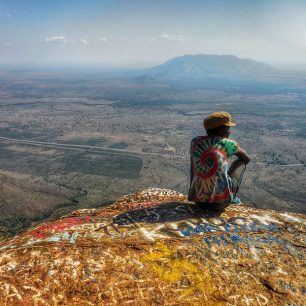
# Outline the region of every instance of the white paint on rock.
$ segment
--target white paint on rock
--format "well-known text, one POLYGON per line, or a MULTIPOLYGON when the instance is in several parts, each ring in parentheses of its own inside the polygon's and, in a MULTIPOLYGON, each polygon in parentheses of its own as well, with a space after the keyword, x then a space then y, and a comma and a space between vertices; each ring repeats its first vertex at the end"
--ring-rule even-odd
POLYGON ((281 267, 278 267, 278 270, 276 272, 286 275, 288 274, 288 273, 284 271, 281 267))
POLYGON ((140 193, 142 196, 151 195, 164 196, 162 195, 173 196, 179 196, 183 197, 185 196, 181 193, 173 190, 168 189, 164 189, 160 188, 149 187, 148 189, 143 191, 140 193))
POLYGON ((283 224, 283 222, 281 222, 273 218, 268 215, 263 216, 257 215, 250 215, 250 218, 258 220, 259 222, 265 225, 269 225, 270 223, 274 223, 283 224))
POLYGON ((17 267, 17 263, 15 262, 10 262, 12 263, 8 263, 7 266, 7 271, 9 271, 13 270, 17 267))
POLYGON ((303 220, 297 217, 295 217, 287 213, 280 213, 280 216, 283 217, 286 221, 293 222, 303 223, 303 220))
POLYGON ((157 238, 170 238, 167 236, 165 236, 157 233, 158 230, 164 227, 164 225, 160 225, 152 230, 148 230, 144 228, 140 228, 140 231, 144 236, 146 238, 149 240, 154 241, 156 237, 157 238))
POLYGON ((253 257, 255 260, 259 260, 260 259, 258 255, 258 251, 256 249, 252 244, 250 247, 251 254, 252 252, 253 257))
POLYGON ((250 220, 247 220, 238 218, 235 220, 235 224, 242 225, 244 225, 250 222, 247 222, 250 220))

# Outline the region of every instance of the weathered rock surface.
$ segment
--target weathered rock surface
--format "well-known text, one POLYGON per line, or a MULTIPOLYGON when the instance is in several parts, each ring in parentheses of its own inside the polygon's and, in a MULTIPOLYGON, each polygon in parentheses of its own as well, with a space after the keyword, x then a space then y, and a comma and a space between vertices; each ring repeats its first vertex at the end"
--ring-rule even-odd
POLYGON ((173 191, 152 188, 141 193, 125 196, 113 205, 105 208, 80 210, 56 221, 45 223, 0 244, 0 305, 262 305, 306 305, 305 272, 305 216, 251 208, 244 205, 232 205, 221 215, 203 212, 187 201, 183 195, 173 191))

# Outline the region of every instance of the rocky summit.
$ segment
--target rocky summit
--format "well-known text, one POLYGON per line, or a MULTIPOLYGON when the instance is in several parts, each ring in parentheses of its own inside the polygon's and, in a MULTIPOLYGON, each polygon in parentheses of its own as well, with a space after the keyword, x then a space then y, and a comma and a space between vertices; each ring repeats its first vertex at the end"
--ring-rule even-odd
POLYGON ((110 206, 98 209, 85 209, 76 211, 58 220, 42 224, 14 237, 1 242, 0 247, 0 305, 262 305, 306 305, 305 272, 305 216, 252 208, 242 204, 232 205, 221 214, 204 212, 188 201, 184 195, 174 191, 163 189, 151 188, 142 192, 126 196, 110 206))

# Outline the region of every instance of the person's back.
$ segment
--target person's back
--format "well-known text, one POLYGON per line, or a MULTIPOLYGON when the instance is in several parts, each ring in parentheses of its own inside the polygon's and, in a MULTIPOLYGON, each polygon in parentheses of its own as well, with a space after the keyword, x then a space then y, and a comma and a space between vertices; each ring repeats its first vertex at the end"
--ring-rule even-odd
POLYGON ((192 162, 191 173, 192 178, 189 194, 189 200, 196 202, 201 202, 229 204, 233 201, 233 194, 230 187, 227 175, 230 158, 239 151, 239 145, 234 141, 229 139, 216 136, 199 136, 192 139, 191 146, 191 164, 192 162))
POLYGON ((238 159, 244 166, 248 163, 250 159, 244 150, 240 148, 237 142, 228 138, 230 133, 229 128, 236 125, 231 122, 231 116, 225 112, 213 113, 204 120, 204 126, 207 132, 207 136, 199 136, 192 139, 190 150, 191 163, 190 170, 190 187, 188 196, 189 200, 201 205, 203 207, 210 209, 222 209, 232 203, 237 192, 240 183, 233 179, 228 174, 229 171, 233 172, 236 169, 229 170, 229 163, 232 156, 236 155, 238 159))

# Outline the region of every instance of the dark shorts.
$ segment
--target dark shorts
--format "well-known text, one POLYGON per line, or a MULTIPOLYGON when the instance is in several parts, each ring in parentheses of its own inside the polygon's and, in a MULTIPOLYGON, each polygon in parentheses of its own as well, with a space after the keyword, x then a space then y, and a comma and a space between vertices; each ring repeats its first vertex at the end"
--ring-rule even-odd
POLYGON ((229 206, 231 204, 223 204, 215 203, 199 202, 195 202, 195 205, 202 210, 206 211, 219 212, 221 211, 222 212, 225 208, 229 206))

